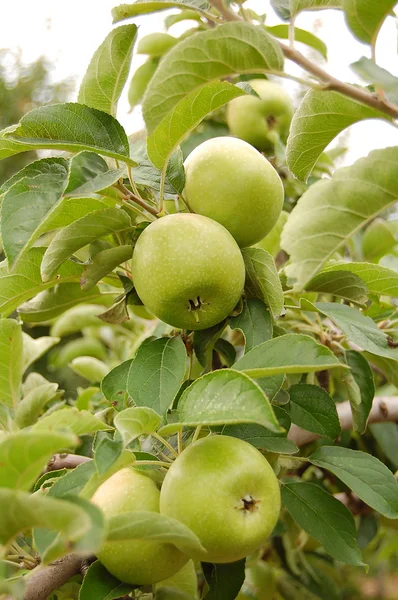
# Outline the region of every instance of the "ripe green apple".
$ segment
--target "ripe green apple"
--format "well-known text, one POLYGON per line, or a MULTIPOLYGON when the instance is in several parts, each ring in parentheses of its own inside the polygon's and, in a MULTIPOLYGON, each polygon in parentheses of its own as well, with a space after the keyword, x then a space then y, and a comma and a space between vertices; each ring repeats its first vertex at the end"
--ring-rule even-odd
MULTIPOLYGON (((98 557, 111 574, 126 583, 143 585, 156 583, 172 576, 186 564, 189 559, 173 545, 144 539, 142 540, 114 541, 106 542, 98 553, 98 557)), ((94 494, 92 502, 98 506, 107 518, 126 512, 137 511, 159 512, 159 501, 160 493, 154 481, 143 473, 129 467, 120 470, 103 483, 94 494)))
POLYGON ((161 513, 178 519, 194 531, 207 551, 196 553, 193 558, 207 562, 222 563, 234 562, 254 552, 270 535, 277 521, 280 510, 280 493, 277 479, 270 465, 258 450, 246 442, 233 437, 216 435, 204 438, 187 447, 171 466, 164 480, 161 491, 160 508, 161 513))
POLYGON ((206 217, 189 213, 165 216, 154 222, 145 229, 137 241, 132 260, 132 274, 135 288, 143 304, 158 318, 175 327, 194 330, 208 328, 222 321, 233 310, 240 298, 243 290, 245 275, 244 262, 239 248, 230 233, 220 224, 206 217))
POLYGON ((241 139, 246 141, 262 151, 272 149, 278 137, 286 141, 294 110, 290 97, 280 85, 265 79, 253 79, 248 82, 260 98, 251 95, 241 96, 229 102, 227 108, 227 122, 231 133, 241 139))
POLYGON ((207 140, 195 148, 185 161, 186 178, 185 195, 189 207, 192 212, 207 216, 222 224, 230 232, 241 247, 247 247, 263 239, 276 223, 281 212, 284 198, 284 189, 279 175, 267 159, 248 143, 233 137, 225 136, 207 140))

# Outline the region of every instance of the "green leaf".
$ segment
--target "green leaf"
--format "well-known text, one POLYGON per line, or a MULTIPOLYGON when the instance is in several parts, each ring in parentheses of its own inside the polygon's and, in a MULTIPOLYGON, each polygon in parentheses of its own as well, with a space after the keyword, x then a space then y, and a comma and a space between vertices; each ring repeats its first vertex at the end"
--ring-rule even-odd
POLYGON ((303 384, 297 384, 289 388, 290 401, 288 407, 288 413, 293 423, 306 430, 317 434, 321 436, 329 437, 333 440, 341 434, 341 428, 335 403, 328 393, 323 389, 315 385, 303 384))
POLYGON ((113 439, 106 433, 97 433, 95 440, 94 461, 98 475, 102 476, 110 470, 118 461, 123 451, 123 444, 121 439, 113 439))
POLYGON ((114 233, 127 232, 133 229, 129 215, 121 209, 113 208, 109 208, 87 215, 63 229, 54 237, 44 255, 41 267, 41 272, 43 281, 47 281, 55 274, 60 265, 76 251, 101 237, 114 233))
POLYGON ((103 309, 103 307, 97 304, 85 304, 83 305, 74 307, 64 312, 54 323, 50 331, 51 335, 61 337, 61 338, 81 331, 82 329, 90 327, 98 327, 102 326, 102 322, 98 318, 98 316, 103 309))
POLYGON ((149 133, 153 132, 156 127, 175 107, 188 94, 210 82, 236 73, 259 72, 269 70, 283 70, 283 55, 278 43, 262 28, 243 22, 222 24, 214 29, 192 35, 170 50, 161 62, 147 89, 143 103, 143 114, 149 133))
POLYGON ((357 304, 364 305, 368 297, 368 289, 364 281, 357 275, 348 271, 332 270, 334 271, 323 271, 315 276, 306 286, 306 291, 315 291, 319 293, 331 294, 357 304))
POLYGON ((261 248, 242 248, 242 254, 244 259, 246 271, 246 278, 245 287, 249 295, 256 297, 264 301, 270 311, 272 317, 275 321, 283 311, 284 301, 283 290, 279 278, 274 260, 270 254, 261 248))
POLYGON ((44 148, 74 152, 85 150, 96 152, 127 163, 134 166, 134 162, 129 158, 129 148, 128 141, 125 131, 116 119, 104 112, 76 103, 46 105, 33 110, 24 116, 15 130, 7 134, 7 139, 29 145, 28 149, 44 148))
POLYGON ((213 81, 201 87, 195 89, 190 93, 182 98, 162 120, 147 139, 147 147, 149 159, 157 168, 162 169, 169 159, 172 152, 195 127, 210 113, 224 105, 231 100, 242 95, 246 95, 245 91, 227 82, 213 81))
POLYGON ((344 11, 347 24, 349 28, 355 37, 362 42, 370 44, 375 43, 378 34, 381 26, 386 17, 390 14, 396 3, 396 0, 381 0, 377 2, 370 2, 367 0, 343 0, 342 4, 344 11))
POLYGON ((187 357, 185 347, 180 337, 173 338, 161 338, 141 345, 131 365, 128 378, 127 389, 136 406, 146 406, 162 416, 170 407, 184 378, 187 357))
POLYGON ((287 164, 292 173, 301 181, 306 181, 314 166, 324 150, 335 137, 348 127, 362 120, 379 118, 387 119, 386 115, 355 100, 333 91, 321 91, 312 89, 308 91, 293 117, 286 152, 286 158, 287 164))
POLYGON ((150 434, 156 431, 161 422, 161 417, 154 411, 150 408, 144 407, 131 407, 119 412, 114 419, 114 424, 115 426, 121 434, 125 445, 127 446, 130 442, 144 434, 150 434))
POLYGON ((265 250, 275 258, 281 249, 280 240, 281 242, 281 234, 285 224, 288 221, 289 213, 283 210, 282 210, 276 224, 268 234, 259 242, 254 246, 261 248, 265 250))
POLYGON ((20 388, 23 371, 23 350, 21 325, 16 320, 8 319, 0 319, 0 392, 1 402, 8 406, 16 406, 20 396, 20 388))
POLYGON ((56 337, 45 336, 38 338, 33 338, 24 332, 23 333, 23 355, 24 359, 23 364, 23 369, 24 371, 51 348, 55 345, 59 343, 60 338, 56 337))
POLYGON ((90 479, 96 472, 95 462, 91 459, 86 462, 82 463, 72 470, 70 470, 63 476, 57 479, 50 489, 47 495, 59 498, 71 495, 79 495, 82 491, 90 479))
POLYGON ((199 425, 207 425, 212 426, 241 423, 256 423, 278 433, 281 429, 268 399, 258 385, 251 379, 245 375, 229 369, 221 369, 207 374, 195 380, 183 393, 178 403, 177 411, 178 415, 178 422, 169 424, 160 429, 160 435, 170 435, 183 427, 195 427, 199 425))
POLYGON ((7 138, 7 135, 14 132, 18 125, 12 125, 0 131, 0 160, 14 155, 19 153, 28 151, 35 150, 35 146, 15 141, 7 138))
POLYGON ((122 541, 137 539, 157 541, 176 545, 183 551, 189 554, 192 551, 203 552, 204 549, 195 533, 182 523, 175 519, 159 513, 146 511, 137 511, 133 512, 126 512, 110 518, 108 525, 108 531, 107 542, 122 541))
POLYGON ((13 434, 5 435, 0 438, 0 487, 16 488, 28 491, 36 480, 40 475, 47 463, 54 453, 66 450, 77 445, 77 438, 73 435, 69 433, 65 433, 42 431, 23 431, 13 434))
POLYGON ((159 62, 158 59, 149 58, 148 60, 135 71, 130 82, 128 94, 128 99, 130 106, 131 111, 136 105, 140 104, 144 95, 146 89, 157 68, 159 62))
POLYGON ((72 196, 82 196, 100 191, 115 183, 119 178, 123 176, 125 169, 116 169, 110 170, 105 160, 95 152, 84 151, 71 158, 68 185, 65 191, 65 195, 72 196))
POLYGON ((377 264, 361 262, 344 263, 340 262, 332 265, 326 265, 321 273, 327 273, 335 271, 348 271, 358 276, 366 285, 369 292, 374 294, 381 295, 398 296, 398 273, 386 267, 377 264))
POLYGON ((245 578, 245 564, 246 558, 232 563, 222 564, 202 563, 203 574, 209 587, 209 590, 204 597, 207 600, 229 600, 237 597, 245 578))
POLYGON ((111 427, 89 412, 85 410, 80 411, 73 407, 66 407, 57 410, 48 415, 45 415, 33 426, 32 431, 36 432, 51 431, 55 431, 58 429, 67 429, 78 435, 93 433, 97 431, 103 431, 111 429, 111 427))
POLYGON ((368 157, 359 160, 351 166, 337 170, 331 179, 324 179, 314 184, 304 193, 291 213, 282 233, 282 247, 290 254, 290 263, 285 269, 288 276, 296 282, 294 287, 302 289, 305 285, 354 233, 372 219, 380 212, 397 201, 398 193, 398 181, 396 175, 398 167, 398 146, 371 152, 368 157))
POLYGON ((312 464, 330 471, 344 483, 367 504, 372 508, 387 517, 394 519, 398 518, 398 483, 389 469, 376 458, 366 453, 345 448, 339 447, 323 446, 310 455, 309 459, 312 464))
POLYGON ((227 425, 222 430, 221 434, 239 438, 251 444, 257 448, 266 450, 273 453, 292 454, 298 452, 298 448, 295 443, 288 439, 287 440, 286 434, 280 433, 278 434, 257 424, 239 424, 235 425, 227 425))
POLYGON ((361 59, 350 65, 353 71, 369 84, 372 84, 378 88, 380 88, 386 92, 387 97, 396 103, 398 96, 398 77, 393 76, 389 71, 379 66, 372 60, 362 56, 361 59))
POLYGON ((202 330, 195 331, 194 335, 193 346, 196 356, 201 365, 206 368, 206 367, 210 367, 213 355, 213 351, 215 344, 222 334, 227 323, 224 321, 210 328, 202 330))
MULTIPOLYGON (((47 158, 45 159, 37 160, 27 165, 2 184, 0 188, 0 194, 6 194, 12 186, 21 181, 26 179, 30 181, 38 176, 48 175, 51 176, 55 176, 55 181, 57 181, 57 176, 62 180, 69 175, 69 161, 62 158, 47 158)), ((62 193, 63 189, 59 192, 62 193)))
POLYGON ((398 360, 398 349, 389 347, 388 342, 388 337, 375 323, 371 318, 366 316, 356 309, 343 304, 318 302, 318 303, 311 304, 320 312, 332 320, 342 332, 346 335, 348 339, 367 351, 377 355, 398 360))
POLYGON ((98 359, 91 356, 79 356, 72 360, 69 366, 74 371, 81 376, 87 379, 92 383, 99 383, 108 373, 110 369, 104 362, 98 359))
POLYGON ((358 387, 359 393, 359 403, 353 401, 350 393, 349 396, 353 418, 354 430, 362 434, 366 431, 367 421, 371 409, 373 400, 375 393, 375 389, 372 369, 366 359, 359 352, 353 351, 346 351, 346 359, 350 368, 351 374, 358 387))
POLYGON ((84 577, 82 585, 79 592, 79 600, 113 600, 129 594, 135 587, 131 585, 123 583, 109 573, 103 565, 98 560, 90 565, 84 577))
POLYGON ((182 21, 188 20, 192 20, 197 22, 201 22, 201 15, 196 12, 192 10, 188 9, 184 9, 178 13, 169 15, 164 19, 164 23, 167 31, 173 25, 182 21))
POLYGON ((301 12, 309 10, 317 10, 335 8, 341 8, 342 4, 342 0, 271 0, 271 5, 277 14, 284 20, 289 20, 301 12))
POLYGON ((92 197, 64 197, 54 210, 47 220, 46 225, 46 230, 49 231, 63 227, 68 225, 85 216, 89 213, 99 210, 107 208, 108 204, 104 201, 97 198, 92 197))
POLYGON ((257 298, 251 298, 243 302, 243 309, 239 316, 230 318, 230 325, 231 329, 238 329, 242 331, 245 339, 245 352, 249 351, 256 346, 272 338, 273 327, 271 318, 268 310, 263 301, 257 298))
POLYGON ((318 485, 305 482, 284 483, 281 490, 283 503, 298 525, 302 528, 312 537, 319 541, 331 556, 341 562, 358 566, 363 566, 361 553, 357 543, 355 523, 352 515, 348 509, 340 502, 318 485))
POLYGON ((105 376, 101 383, 101 391, 110 403, 115 403, 119 406, 123 406, 125 397, 127 393, 127 389, 128 375, 132 361, 131 359, 124 362, 113 369, 105 376))
POLYGON ((375 423, 370 425, 369 428, 373 436, 376 440, 382 451, 391 463, 394 469, 398 469, 398 427, 396 423, 387 423, 375 423))
POLYGON ((112 30, 94 53, 79 89, 78 102, 116 116, 117 103, 127 80, 131 62, 132 54, 138 27, 134 24, 120 26, 112 30))
MULTIPOLYGON (((297 27, 294 27, 294 39, 298 42, 304 43, 306 45, 316 50, 327 60, 327 46, 322 40, 312 33, 308 31, 301 29, 297 27)), ((289 25, 283 24, 273 26, 266 26, 267 32, 276 37, 282 39, 289 39, 289 25)))
POLYGON ((45 405, 55 398, 57 394, 58 384, 49 382, 32 389, 29 393, 25 395, 21 402, 19 403, 15 412, 15 421, 19 428, 27 427, 34 424, 40 415, 45 405))
POLYGON ((161 11, 170 8, 188 8, 202 12, 209 9, 209 3, 205 0, 139 0, 130 4, 122 4, 112 9, 113 22, 118 22, 133 17, 144 14, 161 11))
POLYGON ((4 246, 4 250, 7 257, 10 268, 14 267, 20 258, 47 229, 47 220, 61 200, 63 192, 67 184, 69 162, 61 158, 42 159, 36 166, 37 175, 31 176, 24 176, 18 181, 5 193, 1 208, 1 234, 4 246))
POLYGON ((267 377, 280 374, 314 372, 344 366, 329 349, 318 343, 309 336, 301 334, 286 334, 267 341, 255 347, 238 360, 233 366, 234 370, 242 371, 252 377, 267 377))
POLYGON ((161 32, 153 32, 146 35, 138 41, 137 52, 139 54, 146 54, 154 58, 159 58, 165 54, 174 46, 175 46, 178 40, 173 36, 167 33, 161 32))
POLYGON ((91 527, 92 523, 89 514, 80 506, 72 502, 47 497, 40 494, 32 495, 22 491, 0 488, 0 509, 2 516, 0 524, 0 542, 5 549, 19 533, 37 527, 45 527, 59 532, 66 542, 69 542, 69 551, 73 551, 74 543, 79 541, 91 527))
POLYGON ((171 155, 168 162, 166 172, 166 176, 168 181, 179 194, 183 193, 185 185, 185 177, 184 160, 182 152, 180 147, 177 147, 175 151, 171 155))
POLYGON ((121 264, 132 258, 132 245, 124 245, 103 250, 94 256, 91 263, 85 267, 80 280, 82 290, 89 291, 104 277, 121 264))

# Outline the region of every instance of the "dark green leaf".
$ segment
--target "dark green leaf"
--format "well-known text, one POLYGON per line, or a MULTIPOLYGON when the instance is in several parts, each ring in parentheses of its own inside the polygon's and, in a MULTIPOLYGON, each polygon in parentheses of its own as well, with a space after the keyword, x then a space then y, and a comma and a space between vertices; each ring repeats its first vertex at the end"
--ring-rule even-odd
POLYGON ((365 282, 369 292, 378 295, 383 295, 398 296, 398 273, 388 268, 378 264, 359 262, 340 263, 340 262, 336 264, 328 265, 323 269, 322 273, 327 273, 333 271, 349 271, 358 276, 361 280, 365 282))
POLYGON ((249 295, 263 300, 268 307, 272 317, 275 321, 283 312, 284 301, 283 290, 279 278, 274 260, 270 254, 261 248, 243 248, 242 253, 244 259, 246 271, 246 278, 245 287, 249 295))
POLYGON ((110 371, 104 378, 101 383, 101 388, 102 392, 109 402, 117 404, 119 407, 123 407, 126 394, 127 394, 127 387, 128 375, 132 361, 131 359, 124 362, 110 371))
POLYGON ((272 333, 273 329, 270 314, 263 301, 257 298, 251 298, 243 302, 243 309, 239 316, 230 319, 230 325, 231 329, 240 329, 244 335, 245 341, 245 351, 247 352, 259 344, 272 338, 272 333))
POLYGON ((193 346, 196 356, 200 363, 204 367, 209 367, 211 364, 214 346, 216 342, 224 331, 226 324, 224 321, 210 328, 202 330, 195 331, 193 346))
POLYGON ((398 427, 396 423, 374 423, 368 427, 381 449, 391 463, 394 469, 398 469, 398 427))
POLYGON ((257 448, 266 450, 274 453, 291 454, 298 452, 298 448, 295 443, 288 439, 287 439, 285 434, 278 434, 260 425, 254 424, 238 424, 225 426, 222 431, 222 435, 227 435, 241 439, 251 444, 257 448))
POLYGON ((362 305, 366 303, 368 296, 368 289, 364 281, 357 275, 348 271, 342 270, 343 271, 334 270, 332 271, 324 271, 316 275, 306 286, 306 291, 315 291, 320 293, 331 294, 335 296, 343 298, 351 302, 362 305))
POLYGON ((319 386, 306 384, 297 384, 289 388, 290 401, 288 411, 290 417, 293 423, 306 430, 328 438, 335 439, 341 432, 341 428, 335 404, 333 400, 327 392, 319 386))
POLYGON ((80 280, 81 288, 86 291, 90 290, 104 277, 111 272, 122 263, 128 261, 132 255, 132 245, 123 245, 106 249, 96 254, 91 263, 85 267, 80 280))
POLYGON ((91 564, 85 575, 79 594, 79 600, 113 600, 129 594, 136 587, 121 582, 107 571, 105 567, 98 560, 91 564))
POLYGON ((205 596, 205 600, 234 600, 237 596, 243 584, 245 577, 245 563, 246 559, 243 559, 234 563, 222 564, 202 563, 203 573, 210 589, 205 596))
POLYGON ((100 191, 113 184, 123 175, 125 169, 116 169, 110 170, 105 160, 100 156, 94 152, 82 151, 71 159, 68 185, 65 191, 65 195, 72 196, 82 196, 100 191))
POLYGON ((351 373, 359 389, 360 399, 359 405, 351 401, 351 408, 353 415, 354 429, 362 434, 366 430, 367 420, 371 409, 375 391, 373 373, 369 364, 365 358, 358 352, 354 351, 346 351, 346 359, 351 371, 351 373))

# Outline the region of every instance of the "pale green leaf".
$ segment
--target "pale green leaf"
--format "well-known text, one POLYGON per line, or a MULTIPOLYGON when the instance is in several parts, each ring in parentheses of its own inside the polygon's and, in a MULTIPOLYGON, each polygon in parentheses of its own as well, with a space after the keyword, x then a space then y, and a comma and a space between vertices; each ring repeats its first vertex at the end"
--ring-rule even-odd
POLYGON ((249 295, 259 298, 265 302, 269 309, 272 317, 275 321, 280 316, 283 311, 284 303, 283 291, 274 260, 270 254, 261 248, 253 248, 242 248, 242 253, 245 264, 246 274, 245 288, 249 295))
POLYGON ((148 129, 151 134, 156 127, 175 107, 183 98, 195 90, 214 80, 238 73, 258 72, 270 70, 283 70, 283 55, 278 43, 262 28, 243 22, 223 24, 214 29, 192 35, 170 50, 161 62, 147 89, 143 103, 143 114, 148 129))
POLYGON ((279 16, 284 20, 289 20, 294 17, 302 11, 341 8, 342 4, 342 0, 271 0, 271 5, 279 16))
POLYGON ((136 105, 141 103, 143 97, 146 89, 157 68, 159 60, 150 58, 135 71, 129 84, 128 99, 131 111, 136 105))
POLYGON ((80 280, 82 290, 87 291, 91 289, 104 277, 121 264, 132 258, 132 245, 124 245, 103 250, 94 256, 91 263, 85 267, 80 280))
POLYGON ((16 488, 28 491, 40 475, 49 459, 57 452, 61 452, 76 446, 78 442, 76 436, 70 433, 49 431, 21 431, 17 433, 4 436, 0 438, 0 487, 16 488))
POLYGON ((203 552, 204 549, 200 542, 199 538, 189 528, 179 521, 165 515, 154 512, 137 511, 135 512, 127 512, 113 517, 109 520, 108 529, 107 542, 132 540, 136 539, 141 540, 150 540, 177 545, 180 549, 189 553, 190 551, 203 552))
POLYGON ((20 388, 23 371, 23 343, 21 326, 16 320, 8 319, 0 319, 0 403, 10 406, 16 406, 20 396, 20 388))
POLYGON ((31 430, 41 436, 43 432, 52 432, 61 429, 66 429, 78 435, 93 433, 97 431, 103 431, 110 430, 111 427, 94 415, 89 412, 84 410, 80 411, 73 407, 65 407, 52 412, 48 416, 44 415, 41 419, 40 418, 31 430))
POLYGON ((230 318, 230 325, 231 329, 238 329, 242 331, 245 339, 245 352, 247 352, 259 344, 272 338, 273 327, 271 318, 268 310, 263 301, 257 298, 251 298, 244 301, 242 312, 238 316, 230 318))
POLYGON ((144 434, 150 434, 156 431, 161 422, 161 417, 151 409, 146 407, 131 407, 119 412, 114 419, 115 426, 121 434, 125 445, 128 445, 130 442, 144 434))
POLYGON ((123 597, 125 597, 136 587, 129 584, 123 583, 108 572, 101 562, 97 560, 90 565, 84 577, 79 593, 79 600, 112 600, 123 597))
MULTIPOLYGON (((327 47, 325 43, 318 37, 312 33, 308 31, 301 29, 297 27, 294 27, 294 39, 298 42, 304 43, 306 45, 316 50, 327 60, 327 47)), ((289 25, 285 24, 280 24, 273 26, 267 26, 266 28, 267 32, 276 37, 282 39, 289 39, 289 25)))
POLYGON ((107 400, 112 403, 123 406, 124 400, 127 393, 127 386, 128 376, 132 360, 132 359, 125 361, 110 371, 101 382, 101 390, 107 400))
POLYGON ((107 208, 108 204, 104 201, 98 198, 82 197, 64 197, 51 214, 46 221, 46 229, 49 231, 67 226, 72 223, 90 213, 107 208))
POLYGON ((159 58, 165 54, 174 46, 175 46, 178 40, 173 36, 167 33, 161 32, 151 32, 139 40, 137 47, 137 54, 146 54, 154 58, 159 58))
POLYGON ((97 316, 103 311, 103 306, 85 303, 85 304, 71 308, 63 313, 55 322, 52 326, 50 332, 52 336, 64 337, 80 331, 85 328, 92 327, 99 327, 103 325, 97 316))
POLYGON ((287 164, 292 173, 301 181, 306 181, 321 154, 333 139, 346 128, 364 119, 387 119, 386 115, 355 100, 333 91, 321 91, 313 89, 307 92, 293 118, 287 144, 286 155, 287 164))
POLYGON ((396 103, 398 100, 398 78, 385 69, 379 66, 372 60, 362 56, 361 59, 350 65, 353 71, 361 77, 366 82, 384 90, 387 96, 391 101, 396 103))
POLYGON ((295 289, 302 289, 305 285, 355 232, 398 199, 398 180, 396 176, 398 168, 398 146, 371 152, 368 157, 359 160, 351 166, 337 170, 331 179, 317 182, 304 193, 291 213, 282 233, 282 246, 290 256, 290 263, 286 268, 286 273, 295 283, 295 289))
POLYGON ((15 414, 15 421, 20 428, 28 427, 36 422, 43 409, 49 402, 55 398, 57 394, 58 384, 49 382, 38 386, 25 395, 18 405, 15 414))
POLYGON ((110 170, 105 160, 95 152, 83 151, 78 154, 71 159, 69 177, 65 195, 72 196, 82 196, 100 191, 115 183, 124 174, 124 169, 114 169, 110 170))
MULTIPOLYGON (((78 152, 85 150, 96 152, 126 162, 132 165, 136 164, 129 157, 129 148, 128 141, 125 131, 115 118, 103 112, 77 103, 67 103, 44 106, 33 110, 25 115, 16 129, 6 134, 7 139, 28 145, 28 149, 46 148, 56 150, 64 150, 70 152, 78 152)), ((21 151, 25 147, 21 145, 21 151)))
POLYGON ((23 355, 24 359, 23 364, 23 369, 24 371, 39 358, 55 345, 59 343, 60 339, 57 337, 45 336, 38 338, 33 338, 24 332, 23 333, 23 355))
POLYGON ((248 352, 235 363, 233 368, 243 372, 252 377, 262 378, 280 374, 314 372, 344 366, 327 347, 318 343, 309 336, 301 334, 286 334, 262 343, 248 352))
POLYGON ((398 469, 398 425, 395 423, 384 422, 386 423, 375 423, 370 425, 369 428, 373 436, 376 440, 383 452, 391 463, 394 469, 398 469))
POLYGON ((69 366, 74 371, 79 375, 85 378, 92 383, 99 383, 109 372, 109 367, 102 361, 94 357, 90 356, 80 356, 73 359, 69 366))
POLYGON ((133 17, 144 14, 161 11, 170 8, 188 8, 202 12, 208 10, 210 6, 207 0, 140 0, 129 4, 122 4, 112 9, 113 22, 118 22, 133 17))
POLYGON ((344 11, 347 24, 351 31, 358 40, 370 44, 375 43, 376 38, 382 24, 385 19, 391 12, 396 3, 396 0, 380 0, 376 2, 372 0, 343 0, 342 4, 344 11))
POLYGON ((303 384, 298 384, 290 387, 289 392, 290 400, 287 411, 293 423, 306 430, 321 436, 328 437, 334 440, 341 432, 341 428, 335 403, 328 393, 322 388, 315 385, 303 384))
POLYGON ((335 264, 326 265, 322 271, 326 273, 336 271, 348 271, 358 276, 366 285, 369 292, 374 294, 398 297, 398 273, 388 268, 378 264, 360 262, 344 263, 340 262, 335 264))
POLYGON ((180 337, 169 338, 161 338, 141 345, 131 365, 128 376, 127 389, 136 406, 145 406, 153 409, 156 413, 163 415, 170 407, 184 378, 187 357, 185 347, 180 337))
POLYGON ((195 427, 199 425, 207 425, 211 426, 242 423, 256 423, 278 433, 281 429, 268 399, 257 383, 242 373, 228 369, 221 369, 207 374, 193 382, 183 393, 178 403, 177 412, 177 423, 171 423, 160 429, 161 435, 170 435, 184 426, 189 427, 195 427))
POLYGON ((41 267, 41 272, 43 281, 47 281, 56 274, 58 267, 75 252, 81 248, 102 237, 115 233, 128 232, 133 228, 128 214, 122 210, 114 208, 108 208, 87 215, 63 229, 54 237, 44 255, 41 267))
POLYGON ((310 455, 309 460, 313 464, 331 472, 344 483, 368 505, 388 518, 398 518, 398 483, 389 469, 376 458, 363 452, 341 447, 323 446, 310 455))
POLYGON ((284 484, 281 490, 283 503, 298 525, 312 537, 320 542, 331 556, 341 562, 359 566, 363 565, 361 554, 356 537, 356 529, 353 517, 349 510, 338 500, 321 487, 312 483, 304 482, 293 482, 284 484))
POLYGON ((228 82, 214 81, 193 91, 178 102, 171 111, 160 123, 147 139, 147 148, 149 159, 157 168, 162 169, 167 162, 172 152, 185 137, 191 131, 202 121, 205 116, 235 98, 246 94, 245 91, 228 82))
POLYGON ((357 304, 364 305, 368 297, 368 289, 364 281, 357 275, 347 270, 334 270, 332 271, 323 271, 315 276, 306 286, 306 291, 315 291, 324 294, 331 294, 357 304))
POLYGON ((24 175, 21 171, 21 178, 8 189, 4 196, 1 208, 1 234, 5 252, 11 269, 17 262, 21 257, 44 232, 48 230, 46 220, 51 217, 52 212, 62 199, 62 194, 67 184, 69 166, 67 160, 60 158, 42 159, 36 163, 36 173, 24 175))
POLYGON ((94 53, 79 89, 78 102, 116 116, 117 104, 128 76, 137 30, 136 24, 122 25, 112 30, 94 53))

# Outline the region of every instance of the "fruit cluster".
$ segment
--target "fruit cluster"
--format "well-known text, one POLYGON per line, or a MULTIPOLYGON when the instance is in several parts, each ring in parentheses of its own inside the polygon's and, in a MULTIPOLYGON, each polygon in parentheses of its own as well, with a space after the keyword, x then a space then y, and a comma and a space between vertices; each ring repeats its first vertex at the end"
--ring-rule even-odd
POLYGON ((247 442, 227 436, 211 435, 189 445, 171 465, 159 490, 154 480, 147 474, 131 467, 122 469, 101 485, 91 500, 100 507, 107 518, 128 512, 141 511, 157 512, 176 519, 191 529, 200 540, 203 550, 187 554, 173 544, 145 539, 106 542, 99 554, 99 558, 110 572, 123 582, 134 584, 152 584, 160 582, 174 575, 191 559, 216 563, 234 562, 256 551, 270 535, 277 521, 280 510, 280 493, 277 479, 269 463, 259 451, 247 442))
POLYGON ((270 163, 249 141, 261 149, 269 148, 276 136, 286 135, 292 114, 290 100, 280 96, 286 93, 275 84, 266 80, 252 80, 251 85, 261 98, 250 96, 237 98, 228 104, 228 120, 231 131, 243 139, 227 136, 210 139, 196 147, 185 161, 186 180, 184 198, 191 212, 168 215, 149 225, 140 236, 135 247, 132 263, 133 281, 139 297, 148 310, 161 320, 175 327, 190 330, 206 329, 220 322, 230 314, 241 297, 245 280, 245 267, 240 249, 260 242, 274 227, 282 210, 284 195, 283 186, 278 174, 270 163), (249 114, 257 118, 257 123, 244 123, 249 114))

